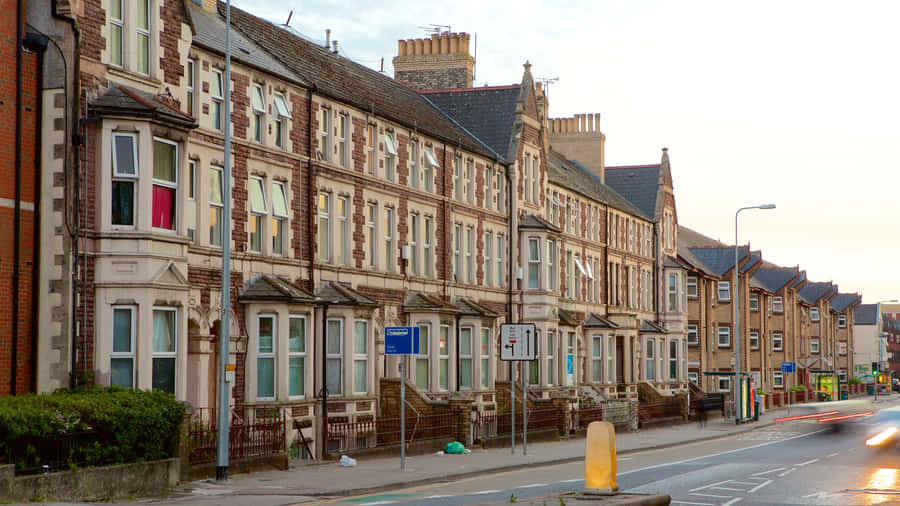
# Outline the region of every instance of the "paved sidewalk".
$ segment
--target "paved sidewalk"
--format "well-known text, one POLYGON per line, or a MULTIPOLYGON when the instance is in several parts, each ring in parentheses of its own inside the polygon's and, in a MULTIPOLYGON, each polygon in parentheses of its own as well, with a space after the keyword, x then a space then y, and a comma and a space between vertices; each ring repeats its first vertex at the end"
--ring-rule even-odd
MULTIPOLYGON (((221 503, 226 495, 231 503, 236 496, 255 497, 254 501, 243 501, 244 504, 284 504, 288 502, 300 502, 314 497, 355 495, 411 486, 490 472, 495 472, 519 468, 577 461, 584 459, 585 438, 577 437, 565 441, 533 443, 528 445, 528 456, 522 455, 521 446, 517 445, 516 454, 511 455, 509 447, 487 450, 473 449, 470 454, 453 456, 423 455, 407 457, 405 472, 399 470, 400 456, 361 459, 354 468, 342 468, 337 462, 296 466, 288 471, 268 471, 234 475, 226 484, 218 484, 213 480, 184 483, 166 498, 150 501, 183 504, 221 503)), ((762 414, 759 421, 735 426, 733 419, 713 418, 703 428, 696 423, 681 424, 615 434, 618 455, 729 436, 774 425, 774 418, 787 414, 787 408, 779 408, 762 414)), ((900 403, 900 395, 880 396, 875 405, 876 411, 900 403)))

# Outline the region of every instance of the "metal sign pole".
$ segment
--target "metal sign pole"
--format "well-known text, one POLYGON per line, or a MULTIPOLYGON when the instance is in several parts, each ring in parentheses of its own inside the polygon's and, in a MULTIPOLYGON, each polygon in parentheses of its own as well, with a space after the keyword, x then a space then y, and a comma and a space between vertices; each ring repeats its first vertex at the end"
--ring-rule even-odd
POLYGON ((400 394, 401 402, 400 417, 401 463, 400 467, 402 471, 405 469, 405 375, 406 377, 405 367, 406 355, 401 355, 401 383, 400 394))
POLYGON ((523 455, 527 455, 527 387, 527 374, 525 374, 525 368, 530 366, 530 362, 523 362, 523 369, 523 417, 523 455))
POLYGON ((511 454, 515 454, 515 403, 516 399, 515 392, 515 368, 514 366, 515 362, 510 362, 510 366, 513 372, 511 375, 511 443, 511 454))

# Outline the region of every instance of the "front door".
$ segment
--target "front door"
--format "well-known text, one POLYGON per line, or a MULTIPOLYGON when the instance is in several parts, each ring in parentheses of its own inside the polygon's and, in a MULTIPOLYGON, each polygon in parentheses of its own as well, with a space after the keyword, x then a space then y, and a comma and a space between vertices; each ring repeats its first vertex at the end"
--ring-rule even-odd
POLYGON ((624 336, 616 336, 616 380, 618 384, 625 384, 625 367, 624 336))

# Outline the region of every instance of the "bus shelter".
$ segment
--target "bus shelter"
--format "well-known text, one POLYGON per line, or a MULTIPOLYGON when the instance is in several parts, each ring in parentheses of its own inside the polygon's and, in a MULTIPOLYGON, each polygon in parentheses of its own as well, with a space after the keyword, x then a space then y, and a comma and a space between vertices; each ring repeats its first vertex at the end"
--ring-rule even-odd
POLYGON ((717 379, 725 377, 731 379, 733 396, 732 403, 732 414, 735 414, 739 408, 739 413, 736 417, 736 423, 741 423, 752 420, 756 415, 755 406, 756 398, 754 380, 749 372, 741 372, 740 377, 740 381, 734 383, 735 371, 704 371, 703 374, 709 377, 714 377, 717 379), (740 401, 736 406, 734 402, 736 400, 740 401))

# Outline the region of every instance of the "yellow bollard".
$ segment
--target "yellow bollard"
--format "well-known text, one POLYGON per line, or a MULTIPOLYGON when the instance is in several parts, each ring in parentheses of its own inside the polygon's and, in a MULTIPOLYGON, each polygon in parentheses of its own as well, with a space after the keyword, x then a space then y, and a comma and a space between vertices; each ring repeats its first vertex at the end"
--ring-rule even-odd
POLYGON ((591 494, 611 495, 618 492, 618 487, 616 481, 616 445, 613 425, 609 422, 597 421, 589 424, 587 430, 585 460, 585 486, 584 493, 591 494))

